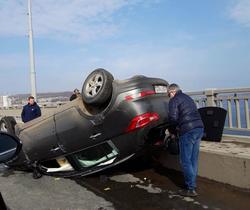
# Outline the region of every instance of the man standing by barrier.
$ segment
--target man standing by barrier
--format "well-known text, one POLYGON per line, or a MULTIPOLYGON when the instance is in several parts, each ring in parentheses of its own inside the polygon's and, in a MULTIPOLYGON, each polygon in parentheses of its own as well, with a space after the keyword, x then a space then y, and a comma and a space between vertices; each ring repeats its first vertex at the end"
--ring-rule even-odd
POLYGON ((80 92, 77 88, 75 89, 74 89, 73 93, 70 98, 70 102, 71 101, 77 98, 77 97, 80 93, 80 92))
POLYGON ((196 178, 198 170, 198 161, 200 141, 202 137, 203 133, 203 124, 200 115, 194 102, 191 97, 183 93, 177 84, 171 84, 168 88, 168 96, 170 97, 169 106, 169 119, 171 124, 175 125, 179 135, 180 157, 180 161, 184 176, 185 181, 186 189, 180 190, 180 194, 184 196, 194 197, 198 195, 196 191, 196 178))
POLYGON ((21 115, 22 119, 23 122, 25 123, 36 118, 41 116, 41 112, 40 108, 35 101, 34 97, 32 96, 31 95, 28 99, 28 104, 26 104, 23 108, 21 115))

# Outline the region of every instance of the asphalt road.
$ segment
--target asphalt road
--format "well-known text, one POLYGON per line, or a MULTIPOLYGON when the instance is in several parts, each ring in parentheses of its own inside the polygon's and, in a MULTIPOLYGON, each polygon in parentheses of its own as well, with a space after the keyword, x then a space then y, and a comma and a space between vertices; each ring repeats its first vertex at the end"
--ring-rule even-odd
POLYGON ((203 209, 224 210, 233 210, 237 209, 246 210, 250 210, 250 192, 245 192, 226 185, 199 178, 198 181, 198 190, 199 196, 195 198, 183 197, 178 195, 177 192, 182 186, 183 181, 181 173, 161 167, 158 163, 145 161, 141 159, 137 159, 126 163, 110 170, 91 176, 71 179, 67 179, 44 176, 38 180, 33 179, 31 173, 21 172, 5 169, 0 166, 0 190, 9 208, 14 210, 31 209, 61 209, 106 210, 110 209, 125 210, 160 210, 167 209, 178 210, 203 209))
POLYGON ((109 210, 114 209, 112 203, 99 196, 78 184, 74 180, 68 179, 64 179, 46 176, 39 179, 33 179, 31 173, 17 171, 7 170, 2 167, 0 169, 0 190, 7 206, 12 210, 46 210, 51 209, 55 210, 64 209, 68 209, 105 210, 109 210))

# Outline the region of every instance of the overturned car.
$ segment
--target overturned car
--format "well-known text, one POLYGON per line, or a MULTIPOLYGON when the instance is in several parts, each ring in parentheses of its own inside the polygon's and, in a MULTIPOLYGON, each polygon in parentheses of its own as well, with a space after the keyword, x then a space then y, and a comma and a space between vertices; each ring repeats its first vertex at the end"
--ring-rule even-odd
POLYGON ((153 145, 158 141, 164 138, 166 129, 168 126, 168 105, 169 99, 166 94, 168 84, 165 80, 156 78, 150 78, 143 76, 135 76, 126 80, 114 80, 112 75, 107 71, 103 69, 96 69, 87 77, 83 85, 81 94, 74 100, 68 102, 60 107, 53 113, 45 115, 24 124, 16 124, 14 119, 10 117, 5 117, 1 119, 0 148, 0 161, 10 167, 23 170, 33 170, 35 179, 42 174, 67 177, 88 175, 116 165, 136 155, 144 148, 148 145, 153 145))

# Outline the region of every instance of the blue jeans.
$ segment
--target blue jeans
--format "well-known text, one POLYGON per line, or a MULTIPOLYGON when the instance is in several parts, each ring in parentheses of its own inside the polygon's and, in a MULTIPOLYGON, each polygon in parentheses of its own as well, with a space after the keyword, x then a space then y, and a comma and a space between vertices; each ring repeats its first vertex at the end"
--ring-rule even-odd
POLYGON ((203 133, 203 128, 195 128, 182 135, 179 137, 180 155, 180 164, 181 164, 184 175, 185 183, 187 187, 187 189, 192 190, 196 188, 196 178, 198 170, 198 165, 199 149, 200 143, 203 133))

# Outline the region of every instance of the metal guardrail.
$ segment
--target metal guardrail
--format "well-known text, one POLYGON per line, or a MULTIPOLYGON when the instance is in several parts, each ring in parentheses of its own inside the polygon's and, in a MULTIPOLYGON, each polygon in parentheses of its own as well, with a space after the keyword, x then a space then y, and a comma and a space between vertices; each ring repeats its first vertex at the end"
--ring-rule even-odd
POLYGON ((193 98, 198 108, 208 106, 215 106, 225 108, 227 111, 227 122, 225 128, 232 130, 245 131, 250 131, 249 103, 250 93, 250 88, 237 88, 233 89, 211 89, 203 91, 191 92, 185 92, 193 98))
MULTIPOLYGON (((7 116, 11 116, 15 118, 15 119, 18 123, 22 123, 21 114, 22 110, 22 106, 11 106, 13 107, 4 108, 0 107, 0 120, 3 117, 7 116)), ((56 104, 49 106, 44 106, 39 104, 39 105, 41 109, 42 115, 45 113, 47 113, 53 111, 57 108, 61 106, 63 104, 56 104)))
MULTIPOLYGON (((226 129, 238 131, 250 131, 249 103, 250 93, 250 88, 235 88, 233 89, 209 89, 202 91, 190 92, 186 92, 186 94, 190 95, 194 100, 198 108, 208 106, 216 106, 224 108, 227 110, 227 121, 225 127, 226 129)), ((39 104, 43 110, 55 108, 63 104, 63 102, 59 103, 54 103, 55 106, 51 106, 51 104, 39 104)), ((5 109, 0 107, 0 118, 6 115, 5 109)), ((12 107, 7 110, 16 110, 20 107, 12 107)), ((20 120, 20 115, 14 115, 19 122, 20 120)))

